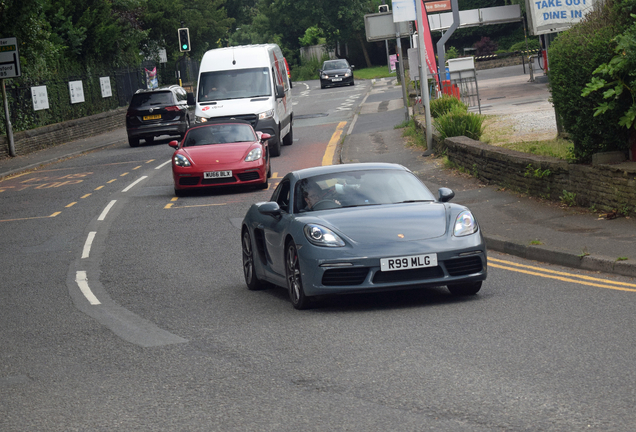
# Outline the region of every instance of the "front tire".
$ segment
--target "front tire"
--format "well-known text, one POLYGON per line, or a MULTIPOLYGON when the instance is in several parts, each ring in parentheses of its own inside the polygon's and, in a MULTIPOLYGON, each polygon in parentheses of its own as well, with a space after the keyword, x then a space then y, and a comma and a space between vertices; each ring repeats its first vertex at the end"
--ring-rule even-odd
POLYGON ((138 147, 139 145, 139 138, 135 138, 129 137, 128 139, 130 148, 131 147, 138 147))
POLYGON ((273 144, 270 140, 269 148, 270 152, 270 156, 275 157, 281 156, 280 155, 281 151, 280 132, 280 128, 279 130, 279 134, 274 143, 273 144))
POLYGON ((476 295, 480 291, 482 284, 481 280, 480 282, 470 283, 461 284, 449 285, 447 287, 451 294, 457 296, 469 296, 476 295))
POLYGON ((285 258, 286 276, 290 300, 294 308, 300 310, 307 309, 309 306, 309 298, 305 295, 302 283, 300 266, 299 262, 297 249, 294 242, 290 241, 287 245, 286 249, 285 258))
POLYGON ((251 241, 251 237, 248 230, 244 228, 242 236, 242 257, 244 277, 248 289, 253 291, 264 289, 267 287, 265 283, 258 279, 255 272, 254 253, 251 241))
POLYGON ((288 146, 292 145, 293 143, 293 127, 294 126, 290 125, 290 129, 288 133, 283 139, 283 145, 288 146))

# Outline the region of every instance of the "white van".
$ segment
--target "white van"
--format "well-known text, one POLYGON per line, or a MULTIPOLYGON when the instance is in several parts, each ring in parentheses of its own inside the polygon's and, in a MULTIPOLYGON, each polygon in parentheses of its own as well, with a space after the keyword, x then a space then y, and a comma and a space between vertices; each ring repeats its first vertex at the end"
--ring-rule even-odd
POLYGON ((282 52, 277 44, 263 44, 221 48, 208 51, 203 56, 200 67, 195 115, 197 123, 213 120, 240 119, 250 122, 255 130, 270 134, 269 147, 271 156, 280 156, 281 145, 293 145, 293 118, 291 89, 282 52))

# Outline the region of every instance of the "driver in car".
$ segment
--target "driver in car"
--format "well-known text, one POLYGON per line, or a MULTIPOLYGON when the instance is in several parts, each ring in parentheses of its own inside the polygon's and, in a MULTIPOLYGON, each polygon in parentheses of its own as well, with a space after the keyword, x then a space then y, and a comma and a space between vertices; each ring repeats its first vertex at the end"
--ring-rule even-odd
POLYGON ((316 183, 312 181, 307 181, 302 187, 302 192, 304 200, 306 204, 306 210, 313 210, 315 205, 324 201, 330 201, 334 203, 338 206, 342 205, 335 197, 335 191, 331 188, 324 190, 316 183))

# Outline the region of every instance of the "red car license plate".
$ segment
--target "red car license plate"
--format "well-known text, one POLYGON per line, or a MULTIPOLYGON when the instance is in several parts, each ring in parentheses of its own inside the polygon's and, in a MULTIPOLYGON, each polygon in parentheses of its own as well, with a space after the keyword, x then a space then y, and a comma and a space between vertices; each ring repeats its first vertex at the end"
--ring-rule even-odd
POLYGON ((232 171, 218 171, 214 172, 204 172, 204 178, 206 179, 219 178, 223 178, 232 177, 232 171))

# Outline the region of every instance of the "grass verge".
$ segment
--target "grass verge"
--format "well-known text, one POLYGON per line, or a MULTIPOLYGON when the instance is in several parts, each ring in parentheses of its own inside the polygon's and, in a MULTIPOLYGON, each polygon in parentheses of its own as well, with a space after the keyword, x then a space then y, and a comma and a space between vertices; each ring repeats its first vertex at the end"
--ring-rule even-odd
POLYGON ((394 77, 396 76, 395 72, 391 73, 388 70, 388 66, 380 66, 368 68, 358 69, 354 69, 354 79, 373 79, 389 77, 394 77))
POLYGON ((421 129, 417 128, 415 121, 411 119, 395 126, 394 129, 403 129, 402 136, 406 138, 410 146, 415 146, 424 150, 428 149, 427 148, 426 139, 421 129))

